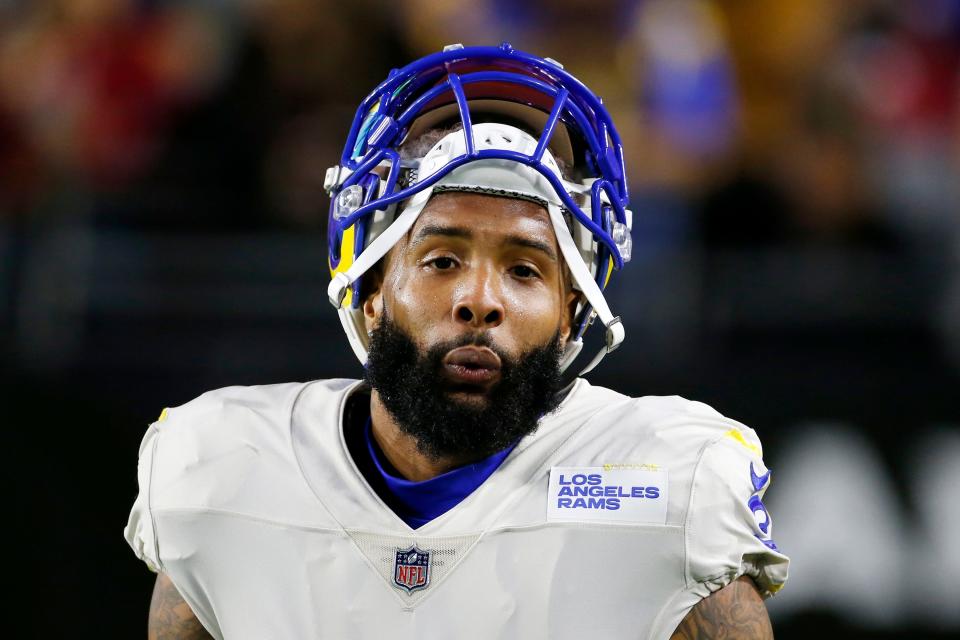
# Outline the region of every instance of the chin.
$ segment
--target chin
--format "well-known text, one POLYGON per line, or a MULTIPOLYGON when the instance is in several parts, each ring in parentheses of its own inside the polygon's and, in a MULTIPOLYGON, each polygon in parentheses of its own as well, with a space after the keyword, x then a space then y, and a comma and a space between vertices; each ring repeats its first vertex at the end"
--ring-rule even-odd
POLYGON ((489 390, 469 390, 459 389, 448 391, 446 395, 452 402, 466 407, 475 408, 485 408, 489 402, 489 390))

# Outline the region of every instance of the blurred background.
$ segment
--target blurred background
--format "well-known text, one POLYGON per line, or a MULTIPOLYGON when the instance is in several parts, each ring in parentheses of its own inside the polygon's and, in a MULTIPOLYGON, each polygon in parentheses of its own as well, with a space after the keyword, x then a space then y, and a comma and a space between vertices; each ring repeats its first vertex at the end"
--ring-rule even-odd
POLYGON ((527 0, 352 0, 0 0, 0 422, 7 445, 2 471, 13 502, 10 583, 16 587, 15 637, 143 637, 153 578, 120 536, 136 487, 137 448, 144 430, 164 406, 179 405, 209 388, 361 374, 326 298, 324 169, 336 162, 356 105, 392 69, 450 43, 513 45, 558 60, 603 97, 623 135, 635 214, 633 262, 611 283, 610 306, 626 321, 628 340, 590 379, 632 394, 679 394, 704 401, 758 429, 774 479, 767 497, 778 545, 794 559, 790 583, 769 605, 778 637, 956 638, 960 629, 960 192, 960 0, 527 0))

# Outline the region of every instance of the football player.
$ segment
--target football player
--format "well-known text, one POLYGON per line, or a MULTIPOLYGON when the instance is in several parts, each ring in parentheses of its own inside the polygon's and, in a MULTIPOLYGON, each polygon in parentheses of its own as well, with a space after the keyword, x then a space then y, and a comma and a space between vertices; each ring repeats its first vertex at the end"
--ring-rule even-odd
POLYGON ((609 278, 630 259, 630 214, 620 138, 600 100, 558 63, 504 46, 451 47, 395 71, 360 104, 339 164, 328 171, 330 296, 365 374, 361 381, 341 379, 216 390, 164 413, 147 431, 140 450, 140 490, 124 534, 135 552, 158 574, 148 625, 154 637, 274 638, 771 638, 770 624, 762 599, 778 591, 786 579, 788 559, 777 550, 762 497, 770 481, 756 433, 701 403, 677 397, 629 397, 563 373, 589 370, 624 340, 624 330, 602 295, 609 278), (600 351, 577 358, 591 323, 604 333, 600 351))

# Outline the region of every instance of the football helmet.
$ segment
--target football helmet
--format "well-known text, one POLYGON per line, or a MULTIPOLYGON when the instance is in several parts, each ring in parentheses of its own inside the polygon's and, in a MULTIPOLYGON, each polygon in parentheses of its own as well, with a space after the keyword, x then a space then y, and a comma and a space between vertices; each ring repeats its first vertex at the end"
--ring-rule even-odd
POLYGON ((331 197, 328 232, 329 262, 332 278, 328 291, 357 357, 365 364, 369 340, 360 303, 362 278, 413 225, 432 194, 444 191, 467 191, 522 198, 538 202, 546 208, 563 257, 581 298, 576 310, 572 332, 560 363, 565 371, 581 350, 585 331, 597 317, 605 328, 605 343, 581 373, 586 373, 625 339, 621 320, 612 314, 602 293, 614 270, 620 270, 631 256, 631 219, 621 140, 601 100, 556 61, 519 51, 505 43, 497 47, 466 47, 454 44, 394 71, 359 106, 338 165, 327 170, 324 187, 331 197), (421 157, 411 157, 407 145, 430 129, 449 131, 421 157))

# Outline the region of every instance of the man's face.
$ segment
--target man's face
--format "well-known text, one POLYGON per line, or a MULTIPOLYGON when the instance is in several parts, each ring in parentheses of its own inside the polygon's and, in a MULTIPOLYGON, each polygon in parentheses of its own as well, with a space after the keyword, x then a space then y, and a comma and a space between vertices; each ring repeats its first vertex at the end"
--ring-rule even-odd
POLYGON ((570 331, 571 308, 576 298, 567 281, 552 226, 544 207, 522 200, 468 193, 442 193, 432 198, 407 236, 388 254, 380 286, 365 300, 364 310, 372 336, 367 378, 401 428, 417 438, 422 450, 435 456, 494 452, 535 429, 537 418, 556 407, 554 396, 559 384, 558 357, 570 331))

